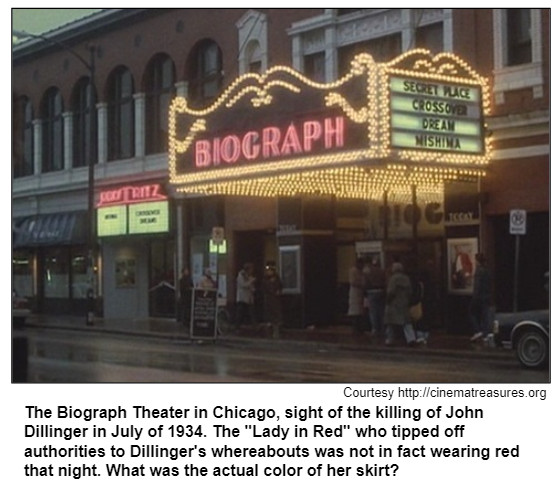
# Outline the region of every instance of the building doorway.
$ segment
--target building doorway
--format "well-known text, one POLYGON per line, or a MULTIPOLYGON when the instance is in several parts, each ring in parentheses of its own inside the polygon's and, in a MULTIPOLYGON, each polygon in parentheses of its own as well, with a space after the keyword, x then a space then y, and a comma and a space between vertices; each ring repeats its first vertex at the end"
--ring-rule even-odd
POLYGON ((277 261, 278 251, 276 237, 273 231, 260 231, 239 231, 235 233, 234 240, 234 246, 235 250, 234 257, 235 268, 233 302, 235 302, 236 290, 236 282, 237 274, 241 269, 245 263, 250 262, 254 265, 256 281, 255 305, 256 317, 259 322, 263 320, 263 306, 262 281, 266 262, 270 260, 277 261))
POLYGON ((152 240, 149 245, 149 315, 153 317, 175 317, 176 313, 175 269, 175 242, 172 240, 152 240))

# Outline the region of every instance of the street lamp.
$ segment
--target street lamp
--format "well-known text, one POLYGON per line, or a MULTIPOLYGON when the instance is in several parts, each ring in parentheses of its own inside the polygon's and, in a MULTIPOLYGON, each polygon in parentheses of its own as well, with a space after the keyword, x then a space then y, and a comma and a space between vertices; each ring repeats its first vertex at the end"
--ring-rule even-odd
POLYGON ((95 100, 94 98, 96 90, 95 85, 95 46, 89 46, 89 60, 64 43, 40 34, 34 34, 19 30, 12 30, 12 35, 20 39, 33 38, 59 47, 72 55, 82 63, 88 71, 90 82, 90 90, 88 103, 89 117, 89 132, 88 136, 89 140, 88 161, 87 198, 87 266, 86 325, 93 325, 94 311, 94 266, 95 244, 94 213, 94 169, 96 152, 95 147, 95 100))

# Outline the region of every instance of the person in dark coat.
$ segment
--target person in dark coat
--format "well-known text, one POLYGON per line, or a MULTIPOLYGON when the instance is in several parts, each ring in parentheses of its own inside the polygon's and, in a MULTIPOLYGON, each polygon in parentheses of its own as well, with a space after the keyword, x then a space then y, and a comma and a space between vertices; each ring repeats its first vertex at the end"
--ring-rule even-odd
POLYGON ((364 258, 357 258, 355 264, 349 270, 349 284, 348 307, 348 315, 352 321, 353 330, 355 334, 362 334, 365 330, 365 323, 366 319, 364 306, 365 288, 366 284, 364 270, 364 258))
POLYGON ((484 255, 480 253, 476 255, 476 267, 474 275, 473 292, 469 310, 470 317, 473 333, 470 341, 475 341, 487 335, 490 331, 491 288, 491 275, 486 263, 486 259, 484 255))
POLYGON ((194 287, 192 277, 188 266, 184 266, 179 281, 179 320, 183 325, 188 326, 190 325, 191 306, 192 298, 192 288, 194 287))
POLYGON ((281 304, 282 294, 282 282, 278 273, 274 262, 268 261, 265 266, 265 270, 262 284, 263 288, 264 306, 264 316, 266 322, 275 327, 281 326, 282 320, 282 308, 281 304))
POLYGON ((380 262, 378 257, 371 259, 366 259, 366 264, 364 268, 364 273, 366 277, 366 297, 368 305, 368 314, 371 330, 372 337, 378 337, 382 336, 384 331, 383 320, 385 301, 385 291, 386 277, 385 273, 381 267, 380 262))

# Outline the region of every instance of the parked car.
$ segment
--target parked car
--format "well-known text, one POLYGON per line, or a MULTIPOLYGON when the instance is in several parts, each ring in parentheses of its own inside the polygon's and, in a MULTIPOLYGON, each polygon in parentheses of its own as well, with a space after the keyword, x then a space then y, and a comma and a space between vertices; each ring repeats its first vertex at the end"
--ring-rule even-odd
POLYGON ((15 290, 12 293, 12 317, 13 325, 23 325, 27 317, 31 315, 31 311, 29 308, 29 304, 27 299, 19 296, 15 290))
POLYGON ((494 340, 497 346, 513 349, 520 363, 527 368, 542 368, 549 364, 550 344, 550 310, 533 310, 532 311, 496 313, 493 328, 494 340))

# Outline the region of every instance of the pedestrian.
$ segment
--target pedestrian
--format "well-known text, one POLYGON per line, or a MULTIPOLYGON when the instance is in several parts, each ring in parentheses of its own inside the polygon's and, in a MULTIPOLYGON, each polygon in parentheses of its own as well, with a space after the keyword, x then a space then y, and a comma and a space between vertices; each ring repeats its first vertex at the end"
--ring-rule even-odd
POLYGON ((424 300, 425 294, 425 285, 423 277, 414 263, 409 268, 409 276, 411 283, 411 294, 409 310, 411 323, 412 323, 416 338, 416 343, 422 345, 426 345, 428 336, 424 322, 426 321, 424 300))
POLYGON ((178 313, 179 321, 185 326, 190 326, 190 321, 192 298, 192 294, 193 282, 189 267, 185 265, 182 270, 180 279, 179 280, 179 315, 178 313))
POLYGON ((383 322, 383 318, 385 302, 385 290, 386 278, 385 273, 381 267, 380 262, 378 257, 366 259, 366 263, 364 268, 364 272, 366 280, 366 297, 368 313, 372 337, 382 336, 384 331, 383 322))
POLYGON ((282 323, 282 306, 281 302, 282 292, 282 282, 276 268, 275 262, 271 261, 268 261, 265 266, 263 282, 264 312, 265 321, 273 327, 274 336, 278 336, 279 328, 282 323))
POLYGON ((216 289, 217 287, 216 282, 212 276, 212 272, 210 268, 206 268, 201 278, 198 283, 197 287, 200 289, 216 289))
POLYGON ((476 265, 473 284, 473 292, 469 310, 470 317, 473 334, 470 341, 475 341, 486 336, 490 331, 491 280, 491 276, 489 268, 487 267, 485 255, 479 252, 475 257, 476 261, 476 265))
POLYGON ((351 316, 353 330, 355 334, 361 334, 365 329, 365 311, 364 307, 365 285, 365 276, 363 271, 364 267, 364 259, 360 257, 356 259, 356 260, 354 265, 349 269, 349 284, 348 307, 348 316, 351 316))
POLYGON ((412 290, 410 278, 404 271, 403 265, 399 262, 394 262, 391 267, 391 274, 388 281, 386 291, 386 302, 384 316, 384 321, 386 332, 386 345, 391 345, 395 344, 397 334, 403 333, 406 342, 409 347, 415 345, 415 335, 413 327, 410 320, 409 312, 412 290))
POLYGON ((427 345, 430 334, 430 327, 436 318, 436 306, 437 300, 433 277, 434 267, 434 261, 429 259, 419 272, 418 279, 421 284, 421 299, 422 315, 420 319, 415 322, 415 328, 417 339, 417 343, 421 345, 427 345))
POLYGON ((256 279, 254 275, 254 265, 251 263, 245 263, 242 269, 239 271, 236 282, 237 286, 236 295, 236 322, 238 327, 244 324, 256 325, 255 304, 256 279))

